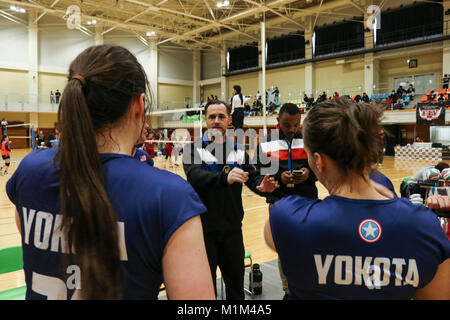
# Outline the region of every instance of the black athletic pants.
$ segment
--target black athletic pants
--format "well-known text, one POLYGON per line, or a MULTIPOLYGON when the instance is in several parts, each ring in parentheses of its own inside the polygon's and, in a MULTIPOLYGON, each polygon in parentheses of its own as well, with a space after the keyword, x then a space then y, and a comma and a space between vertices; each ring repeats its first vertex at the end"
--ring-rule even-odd
POLYGON ((237 231, 223 232, 204 232, 204 239, 214 285, 216 294, 217 297, 216 278, 216 270, 219 266, 225 285, 226 293, 226 300, 244 300, 244 259, 245 251, 243 241, 242 230, 237 231))
POLYGON ((244 119, 244 108, 236 108, 233 113, 232 116, 232 124, 234 128, 234 130, 236 130, 240 128, 243 129, 244 119))

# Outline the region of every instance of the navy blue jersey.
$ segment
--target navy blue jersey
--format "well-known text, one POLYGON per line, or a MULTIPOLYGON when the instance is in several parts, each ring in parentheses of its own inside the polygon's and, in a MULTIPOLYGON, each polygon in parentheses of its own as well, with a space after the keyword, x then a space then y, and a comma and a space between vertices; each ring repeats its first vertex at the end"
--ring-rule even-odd
POLYGON ((154 166, 154 162, 153 160, 147 152, 139 148, 136 148, 136 150, 134 158, 142 162, 146 163, 151 166, 154 166))
POLYGON ((433 279, 439 264, 450 257, 450 245, 436 215, 423 206, 415 206, 405 199, 395 197, 389 200, 357 200, 334 196, 329 196, 323 200, 309 199, 297 196, 289 196, 275 203, 270 212, 270 223, 274 242, 281 261, 282 268, 288 281, 291 298, 296 299, 410 299, 415 295, 416 290, 425 286, 433 279))
POLYGON ((377 171, 373 171, 370 176, 370 179, 386 187, 387 188, 396 195, 396 193, 393 185, 390 179, 380 172, 376 170, 377 171))
MULTIPOLYGON (((123 293, 125 299, 156 299, 163 279, 162 270, 162 259, 163 251, 172 234, 187 220, 206 211, 198 196, 187 182, 177 175, 140 163, 130 156, 118 154, 101 154, 104 169, 106 190, 118 217, 119 244, 123 270, 123 293), (173 201, 175 194, 178 201, 173 201)), ((25 277, 27 288, 26 299, 65 298, 71 299, 80 290, 74 291, 74 276, 83 271, 71 264, 67 269, 63 267, 63 258, 68 256, 64 239, 58 227, 61 222, 59 199, 59 176, 53 159, 58 149, 35 150, 24 158, 16 171, 7 184, 7 194, 16 207, 20 216, 25 277)))

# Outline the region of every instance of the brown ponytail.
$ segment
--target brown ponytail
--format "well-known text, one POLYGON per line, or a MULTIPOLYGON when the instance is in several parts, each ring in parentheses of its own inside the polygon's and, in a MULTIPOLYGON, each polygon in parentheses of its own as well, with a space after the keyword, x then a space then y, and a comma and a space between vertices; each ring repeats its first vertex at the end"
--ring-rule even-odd
POLYGON ((303 123, 303 135, 305 143, 312 153, 316 152, 320 152, 325 154, 335 161, 339 168, 345 173, 352 171, 364 177, 364 172, 372 167, 378 160, 382 151, 381 141, 379 137, 379 133, 382 127, 381 122, 384 106, 377 104, 356 103, 346 98, 342 97, 321 103, 313 107, 309 112, 303 123))
POLYGON ((144 71, 136 59, 128 50, 116 46, 106 45, 89 47, 72 62, 69 72, 69 81, 63 93, 58 114, 58 120, 61 127, 61 136, 59 152, 57 158, 60 165, 60 205, 63 216, 63 227, 67 232, 68 247, 74 250, 70 260, 81 268, 81 290, 83 299, 118 299, 122 297, 120 256, 118 242, 117 217, 106 192, 104 173, 96 142, 96 134, 99 130, 111 125, 126 113, 134 97, 146 92, 147 80, 144 71))

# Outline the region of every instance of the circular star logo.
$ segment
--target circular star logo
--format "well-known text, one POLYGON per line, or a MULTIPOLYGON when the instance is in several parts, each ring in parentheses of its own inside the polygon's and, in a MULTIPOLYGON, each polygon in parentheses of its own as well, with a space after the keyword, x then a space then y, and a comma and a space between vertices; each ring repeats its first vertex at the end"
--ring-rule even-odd
POLYGON ((382 232, 382 228, 380 224, 375 220, 371 219, 365 219, 359 224, 358 231, 359 235, 363 241, 370 243, 373 243, 379 240, 381 236, 382 232))

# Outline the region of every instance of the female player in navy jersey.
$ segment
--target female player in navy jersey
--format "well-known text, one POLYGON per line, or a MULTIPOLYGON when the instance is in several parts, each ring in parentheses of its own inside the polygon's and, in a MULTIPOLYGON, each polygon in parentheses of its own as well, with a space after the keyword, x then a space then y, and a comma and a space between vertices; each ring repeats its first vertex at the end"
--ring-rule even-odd
POLYGON ((27 286, 27 299, 156 299, 163 281, 169 299, 214 299, 213 285, 204 245, 200 216, 206 209, 191 186, 179 176, 142 164, 131 156, 143 130, 145 118, 148 83, 143 68, 129 51, 119 46, 103 45, 90 47, 80 54, 70 65, 68 81, 59 107, 58 120, 61 126, 61 142, 58 148, 34 151, 22 160, 21 164, 7 184, 7 193, 17 210, 17 222, 22 238, 25 278, 27 286), (173 194, 184 195, 173 201, 173 194))
POLYGON ((277 251, 288 282, 291 299, 450 299, 450 245, 436 215, 425 207, 411 204, 408 200, 397 197, 382 186, 370 180, 370 174, 380 155, 381 147, 377 134, 381 128, 382 106, 358 104, 346 99, 334 99, 320 104, 310 110, 304 122, 303 129, 305 148, 310 166, 320 182, 325 186, 330 195, 323 200, 309 199, 297 196, 290 196, 275 203, 265 228, 265 236, 267 244, 277 251))

